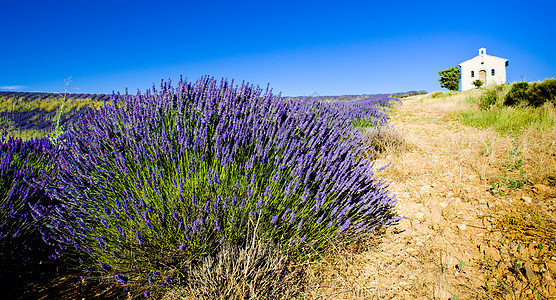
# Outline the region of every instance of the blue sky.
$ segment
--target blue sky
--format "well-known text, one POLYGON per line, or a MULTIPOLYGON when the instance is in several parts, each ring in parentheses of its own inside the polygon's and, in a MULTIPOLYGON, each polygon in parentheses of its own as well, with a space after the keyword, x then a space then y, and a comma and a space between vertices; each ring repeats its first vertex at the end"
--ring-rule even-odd
POLYGON ((64 92, 64 79, 71 77, 69 91, 77 93, 109 93, 127 88, 132 92, 143 91, 164 79, 178 80, 180 75, 194 80, 204 75, 245 81, 263 86, 269 83, 273 90, 287 96, 312 94, 331 95, 398 92, 412 90, 441 90, 438 81, 438 71, 455 65, 477 55, 480 47, 487 47, 487 54, 509 58, 508 81, 537 80, 556 76, 556 34, 555 1, 547 1, 312 1, 110 1, 15 1, 1 0, 0 8, 0 90, 64 92))

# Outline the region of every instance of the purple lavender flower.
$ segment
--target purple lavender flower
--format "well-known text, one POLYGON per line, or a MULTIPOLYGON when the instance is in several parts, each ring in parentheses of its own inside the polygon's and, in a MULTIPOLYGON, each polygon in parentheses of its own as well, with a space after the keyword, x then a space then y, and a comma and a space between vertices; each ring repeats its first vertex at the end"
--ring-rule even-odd
POLYGON ((199 222, 197 219, 193 224, 191 229, 192 229, 193 232, 196 232, 198 228, 199 224, 199 222))
POLYGON ((167 279, 166 277, 165 282, 168 286, 172 286, 173 282, 172 279, 168 278, 167 279))
POLYGON ((208 201, 205 204, 203 210, 204 208, 204 210, 207 214, 211 212, 210 207, 210 200, 206 200, 208 201))
POLYGON ((217 218, 215 221, 215 225, 212 231, 216 233, 219 233, 221 228, 219 224, 219 220, 217 218))
POLYGON ((116 279, 122 284, 126 284, 128 280, 128 277, 124 275, 120 274, 116 274, 118 275, 115 275, 115 279, 116 279))
POLYGON ((136 231, 136 232, 135 236, 139 244, 143 244, 144 242, 143 238, 141 236, 139 231, 136 231))
POLYGON ((302 217, 298 224, 297 230, 300 231, 302 227, 304 219, 302 217))
POLYGON ((181 251, 185 251, 185 250, 187 247, 188 246, 184 243, 182 243, 179 248, 181 251))
POLYGON ((109 271, 113 268, 111 266, 102 262, 101 261, 101 265, 100 263, 102 269, 105 271, 109 271))

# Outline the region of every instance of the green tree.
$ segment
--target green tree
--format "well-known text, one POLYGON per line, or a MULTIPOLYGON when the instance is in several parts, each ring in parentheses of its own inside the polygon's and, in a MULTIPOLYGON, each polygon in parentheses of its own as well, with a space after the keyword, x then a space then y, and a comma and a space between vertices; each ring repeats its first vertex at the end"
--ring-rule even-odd
POLYGON ((455 67, 448 68, 439 72, 440 77, 439 81, 441 86, 442 87, 446 88, 452 91, 457 91, 459 88, 459 81, 461 77, 461 71, 457 66, 453 66, 455 67))
POLYGON ((476 88, 480 88, 483 84, 484 83, 480 80, 478 79, 474 81, 473 80, 472 84, 475 85, 476 88))

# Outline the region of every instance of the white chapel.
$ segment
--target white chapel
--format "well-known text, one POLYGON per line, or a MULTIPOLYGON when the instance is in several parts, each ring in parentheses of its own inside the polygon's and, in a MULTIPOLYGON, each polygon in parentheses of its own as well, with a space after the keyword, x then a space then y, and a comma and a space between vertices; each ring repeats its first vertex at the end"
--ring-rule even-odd
POLYGON ((482 81, 483 85, 498 84, 506 83, 506 68, 508 65, 508 59, 506 59, 486 54, 486 48, 479 48, 479 55, 463 62, 458 65, 461 70, 461 79, 460 86, 462 91, 469 90, 475 88, 472 82, 478 79, 482 81))

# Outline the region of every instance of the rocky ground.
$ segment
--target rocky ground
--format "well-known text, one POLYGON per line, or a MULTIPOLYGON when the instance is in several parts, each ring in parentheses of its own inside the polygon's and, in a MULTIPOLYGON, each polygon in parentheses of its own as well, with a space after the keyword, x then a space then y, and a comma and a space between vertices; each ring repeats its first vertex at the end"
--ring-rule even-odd
MULTIPOLYGON (((478 129, 462 125, 451 117, 461 104, 450 102, 421 102, 421 96, 404 99, 403 104, 395 109, 392 118, 394 129, 404 141, 404 149, 391 149, 378 156, 376 166, 393 164, 380 174, 392 182, 390 190, 398 196, 397 212, 405 218, 362 248, 340 250, 332 253, 330 258, 314 266, 315 274, 311 280, 310 297, 317 299, 556 299, 556 265, 554 219, 556 196, 556 187, 550 176, 526 183, 523 188, 492 190, 492 184, 498 182, 514 138, 491 131, 478 129)), ((536 146, 533 140, 524 138, 519 146, 525 161, 526 176, 533 178, 535 163, 528 164, 528 156, 536 146)), ((554 164, 554 140, 548 149, 548 164, 554 164)), ((507 178, 519 178, 517 174, 508 174, 507 178)))

